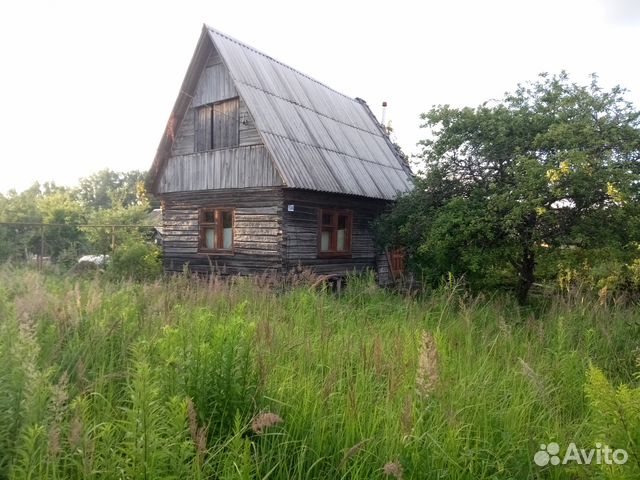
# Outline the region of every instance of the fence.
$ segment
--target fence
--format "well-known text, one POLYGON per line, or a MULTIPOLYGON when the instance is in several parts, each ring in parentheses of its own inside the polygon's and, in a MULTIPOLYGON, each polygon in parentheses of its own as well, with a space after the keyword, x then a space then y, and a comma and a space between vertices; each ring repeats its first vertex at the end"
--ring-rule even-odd
MULTIPOLYGON (((45 231, 52 228, 76 229, 79 234, 85 229, 104 229, 108 238, 110 236, 110 254, 115 250, 119 230, 135 230, 133 231, 147 230, 150 234, 148 239, 159 243, 161 230, 158 226, 146 224, 91 224, 69 223, 42 223, 8 222, 0 222, 0 233, 9 233, 6 235, 0 235, 0 257, 2 252, 11 250, 6 243, 12 241, 12 233, 16 238, 21 237, 25 248, 30 248, 33 250, 28 252, 25 250, 24 254, 25 260, 29 259, 29 254, 36 258, 38 269, 42 270, 47 251, 51 253, 52 247, 47 245, 49 237, 45 231), (30 232, 31 236, 24 236, 26 232, 30 232), (12 227, 14 231, 11 232, 12 227)), ((84 252, 87 253, 109 253, 107 252, 84 252)))

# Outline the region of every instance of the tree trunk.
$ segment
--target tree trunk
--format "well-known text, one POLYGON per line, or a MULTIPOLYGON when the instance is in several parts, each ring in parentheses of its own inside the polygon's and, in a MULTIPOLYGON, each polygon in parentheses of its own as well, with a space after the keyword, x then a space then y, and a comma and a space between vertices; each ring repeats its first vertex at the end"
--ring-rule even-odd
POLYGON ((523 306, 527 303, 529 291, 534 282, 535 260, 535 256, 533 251, 528 247, 523 248, 523 254, 522 259, 518 266, 518 283, 516 292, 518 303, 523 306))

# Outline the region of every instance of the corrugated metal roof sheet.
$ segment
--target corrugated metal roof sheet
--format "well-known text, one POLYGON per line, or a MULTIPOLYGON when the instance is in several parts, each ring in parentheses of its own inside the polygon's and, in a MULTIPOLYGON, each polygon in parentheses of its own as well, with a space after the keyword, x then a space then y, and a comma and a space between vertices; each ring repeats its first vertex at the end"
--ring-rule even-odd
POLYGON ((358 195, 375 198, 394 199, 399 193, 411 190, 412 184, 409 169, 395 153, 381 129, 366 107, 357 100, 348 97, 256 50, 228 36, 208 27, 210 37, 228 69, 239 93, 254 118, 256 126, 262 137, 288 187, 358 195))

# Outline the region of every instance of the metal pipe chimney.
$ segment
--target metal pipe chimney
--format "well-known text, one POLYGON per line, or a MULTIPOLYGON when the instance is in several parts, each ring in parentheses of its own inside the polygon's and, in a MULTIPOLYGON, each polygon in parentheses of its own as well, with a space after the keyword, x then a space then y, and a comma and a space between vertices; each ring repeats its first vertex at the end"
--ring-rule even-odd
POLYGON ((387 111, 387 102, 385 101, 383 101, 382 106, 382 110, 381 123, 386 133, 387 129, 386 119, 387 111))

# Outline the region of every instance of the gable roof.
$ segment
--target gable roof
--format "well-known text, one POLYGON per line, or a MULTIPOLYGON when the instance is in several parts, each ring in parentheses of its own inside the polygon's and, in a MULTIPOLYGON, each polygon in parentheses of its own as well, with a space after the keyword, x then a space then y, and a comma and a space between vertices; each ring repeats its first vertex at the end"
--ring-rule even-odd
MULTIPOLYGON (((348 97, 249 46, 205 25, 171 118, 167 129, 175 130, 175 119, 182 119, 187 108, 211 45, 215 47, 228 70, 237 90, 255 121, 255 125, 286 187, 356 195, 393 200, 399 193, 409 191, 412 186, 410 169, 386 135, 364 101, 348 97)), ((152 179, 156 178, 170 154, 172 137, 166 133, 162 140, 150 174, 152 179)))

